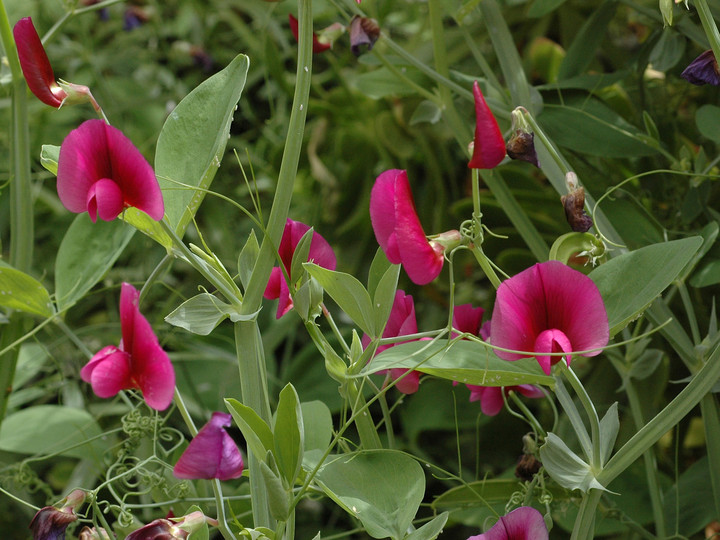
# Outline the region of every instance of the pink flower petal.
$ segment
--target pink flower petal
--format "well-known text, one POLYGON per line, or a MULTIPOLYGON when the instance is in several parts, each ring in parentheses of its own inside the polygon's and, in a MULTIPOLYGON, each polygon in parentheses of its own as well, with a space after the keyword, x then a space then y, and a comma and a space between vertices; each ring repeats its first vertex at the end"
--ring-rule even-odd
POLYGON ((231 415, 219 412, 214 412, 210 421, 197 433, 174 467, 174 475, 179 478, 192 479, 215 479, 226 480, 236 478, 242 475, 243 467, 243 461, 240 452, 232 439, 223 428, 231 425, 231 415))
POLYGON ((495 525, 489 530, 483 534, 469 537, 468 540, 548 540, 549 536, 542 514, 532 507, 520 507, 501 517, 495 525))
POLYGON ((91 186, 87 196, 87 210, 92 221, 95 222, 98 215, 103 221, 110 221, 116 218, 123 210, 123 195, 118 185, 110 179, 100 179, 91 186))
POLYGON ((419 385, 419 381, 421 373, 417 371, 403 369, 401 368, 394 368, 389 370, 393 380, 397 380, 404 377, 396 383, 395 388, 404 394, 412 394, 418 391, 419 385))
MULTIPOLYGON (((156 220, 162 219, 164 212, 164 205, 160 188, 151 166, 127 137, 116 128, 109 126, 100 120, 87 120, 66 137, 61 146, 58 164, 57 190, 62 203, 70 212, 80 213, 95 207, 96 197, 90 195, 91 188, 100 180, 115 182, 122 194, 122 207, 131 206, 138 208, 156 220)), ((113 194, 109 208, 114 212, 117 207, 117 194, 113 194)), ((99 202, 97 208, 103 209, 103 204, 99 202)), ((107 194, 107 186, 103 192, 107 194)))
POLYGON ((135 319, 136 315, 140 315, 138 306, 140 293, 136 288, 129 283, 123 282, 121 286, 120 305, 120 317, 122 336, 121 347, 125 350, 131 352, 133 348, 135 325, 135 319))
POLYGON ((114 396, 121 390, 132 388, 130 355, 112 346, 107 346, 99 351, 81 371, 81 378, 91 384, 93 391, 98 397, 107 398, 114 396))
POLYGON ((370 214, 372 226, 377 240, 389 261, 394 264, 401 264, 400 254, 397 243, 395 212, 396 185, 399 178, 404 177, 407 182, 406 172, 398 169, 392 169, 384 172, 378 176, 372 189, 370 201, 370 214))
POLYGON ((541 389, 533 385, 523 384, 525 385, 520 385, 511 387, 512 389, 525 396, 530 398, 537 399, 546 397, 541 389))
POLYGON ((495 416, 504 408, 504 402, 502 394, 502 387, 486 387, 482 394, 481 401, 481 412, 487 416, 495 416))
MULTIPOLYGON (((552 347, 557 347, 557 352, 578 351, 605 347, 609 338, 609 330, 606 311, 600 294, 595 284, 590 278, 558 261, 549 261, 536 265, 503 282, 498 289, 492 317, 492 344, 504 348, 532 352, 553 352, 552 347), (543 335, 542 340, 538 341, 543 331, 559 331, 543 335)), ((516 360, 528 355, 497 351, 498 356, 507 360, 516 360)), ((545 372, 553 362, 547 355, 538 358, 545 372)), ((598 354, 599 350, 584 354, 591 356, 598 354)))
POLYGON ((281 268, 279 267, 274 267, 271 272, 264 294, 263 293, 264 298, 272 300, 278 298, 280 294, 281 283, 284 279, 281 268))
MULTIPOLYGON (((323 52, 327 50, 331 47, 331 43, 322 43, 318 41, 317 35, 313 31, 313 53, 319 53, 323 52)), ((297 42, 299 33, 298 22, 297 18, 290 14, 288 14, 291 31, 297 42)))
POLYGON ((491 169, 497 166, 504 158, 506 153, 505 142, 497 122, 486 102, 476 80, 473 84, 473 94, 475 103, 476 119, 473 154, 469 163, 469 168, 482 169, 491 169))
MULTIPOLYGON (((566 360, 569 365, 572 351, 572 346, 569 339, 562 331, 555 329, 550 330, 544 330, 537 338, 533 348, 536 352, 557 353, 563 352, 568 353, 566 360)), ((551 366, 558 362, 562 357, 558 356, 540 355, 535 355, 538 361, 545 374, 549 375, 551 371, 551 366)))
POLYGON ((51 65, 40 39, 30 17, 18 20, 13 29, 13 33, 17 48, 18 56, 25 79, 31 91, 39 100, 48 105, 57 108, 61 106, 66 94, 57 84, 51 65))
MULTIPOLYGON (((485 310, 481 307, 473 307, 470 303, 466 304, 454 306, 452 326, 461 332, 478 336, 481 331, 481 322, 485 310)), ((457 337, 459 334, 453 331, 452 338, 457 337)))
MULTIPOLYGON (((389 318, 382 335, 383 338, 395 337, 417 333, 418 331, 413 299, 411 295, 407 295, 401 290, 397 290, 389 318)), ((393 344, 378 347, 377 354, 388 348, 393 346, 393 344)))

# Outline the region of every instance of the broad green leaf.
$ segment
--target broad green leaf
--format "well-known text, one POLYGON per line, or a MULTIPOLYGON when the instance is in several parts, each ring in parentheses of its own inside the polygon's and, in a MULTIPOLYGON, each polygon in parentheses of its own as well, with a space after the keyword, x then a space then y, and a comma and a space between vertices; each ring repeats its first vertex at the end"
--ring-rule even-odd
POLYGON ((606 37, 608 25, 612 19, 616 11, 618 3, 614 0, 606 0, 594 9, 591 14, 577 32, 572 44, 568 49, 559 71, 558 79, 563 80, 582 74, 588 67, 595 57, 595 52, 606 37))
POLYGON ((238 274, 243 287, 246 289, 249 283, 259 252, 259 245, 254 230, 251 230, 248 238, 238 257, 238 274))
POLYGON ((170 314, 165 317, 165 321, 172 325, 183 328, 193 333, 200 335, 209 335, 216 326, 226 318, 227 318, 232 307, 211 294, 206 292, 195 296, 184 302, 170 314))
POLYGON ((278 475, 267 463, 272 463, 272 455, 269 451, 264 461, 260 461, 259 465, 265 485, 271 515, 277 520, 282 521, 286 521, 290 511, 290 495, 283 486, 282 480, 278 475))
POLYGON ((309 253, 314 232, 312 226, 299 240, 292 257, 290 272, 290 282, 294 283, 299 280, 303 272, 302 264, 309 260, 309 253))
POLYGON ((386 273, 387 269, 392 266, 381 247, 378 248, 372 261, 370 267, 368 274, 368 285, 367 290, 371 298, 374 297, 378 286, 381 280, 386 273))
MULTIPOLYGON (((404 80, 398 77, 386 67, 382 67, 377 69, 360 74, 355 79, 355 85, 358 90, 373 99, 378 99, 389 96, 398 96, 415 94, 416 90, 404 80)), ((418 70, 404 66, 398 66, 398 69, 402 70, 404 75, 420 85, 427 87, 427 80, 418 70)))
POLYGON ((423 100, 416 108, 409 122, 410 127, 411 126, 422 123, 436 124, 442 117, 442 111, 440 107, 432 101, 423 100))
POLYGON ((449 516, 449 512, 444 512, 437 516, 423 526, 406 536, 404 540, 434 540, 443 530, 449 516))
MULTIPOLYGON (((521 483, 518 479, 485 479, 452 488, 435 498, 431 505, 434 510, 446 509, 455 509, 463 507, 477 507, 482 505, 508 501, 514 492, 519 490, 521 483)), ((554 500, 563 500, 568 498, 566 490, 553 486, 547 486, 554 500)))
POLYGON ((126 225, 121 220, 105 221, 99 220, 94 224, 86 212, 76 217, 63 238, 56 257, 55 266, 55 294, 58 310, 62 310, 74 304, 80 299, 96 284, 100 281, 121 254, 135 233, 135 229, 126 225))
POLYGON ((303 417, 298 396, 292 384, 288 383, 280 393, 278 405, 275 416, 275 423, 273 433, 275 459, 281 474, 291 487, 300 472, 304 447, 304 436, 303 417))
POLYGON ((567 96, 563 105, 545 102, 544 109, 538 120, 551 139, 559 145, 581 153, 609 158, 645 156, 655 154, 658 150, 648 143, 649 137, 627 122, 622 117, 595 98, 584 96, 579 97, 567 96))
POLYGON ((37 375, 49 359, 48 351, 39 343, 25 342, 20 346, 20 350, 18 355, 17 364, 13 380, 13 393, 14 393, 37 375))
POLYGON ((259 459, 263 459, 266 454, 274 448, 273 434, 266 422, 252 409, 234 399, 225 399, 225 403, 235 422, 241 431, 248 445, 249 450, 259 459))
POLYGON ((600 443, 601 463, 606 463, 612 452, 619 430, 618 404, 615 401, 609 408, 600 422, 600 443))
POLYGON ((101 463, 104 451, 108 449, 108 441, 100 436, 102 432, 94 418, 85 410, 56 405, 40 405, 21 410, 5 418, 0 429, 0 450, 25 454, 48 454, 59 453, 60 455, 85 459, 90 458, 101 463))
POLYGON ((352 320, 358 326, 366 333, 371 336, 375 336, 374 316, 371 302, 368 292, 357 279, 348 274, 326 269, 312 263, 304 263, 304 267, 320 284, 339 306, 352 320))
POLYGON ((321 304, 323 300, 323 290, 319 283, 314 279, 306 275, 303 279, 304 280, 293 297, 295 310, 303 321, 313 320, 322 314, 321 304))
POLYGON ((720 142, 720 106, 710 104, 706 104, 697 109, 695 119, 697 127, 702 135, 715 142, 720 142))
POLYGON ((124 221, 132 226, 158 243, 166 249, 168 253, 172 250, 173 242, 171 238, 165 231, 159 223, 148 216, 148 215, 134 207, 131 207, 124 210, 119 217, 124 221))
MULTIPOLYGON (((665 72, 673 68, 682 58, 685 52, 687 38, 677 31, 665 27, 662 31, 661 36, 653 48, 650 54, 649 61, 653 69, 658 71, 665 72)), ((668 4, 672 6, 673 2, 669 0, 668 4)))
POLYGON ((41 165, 52 174, 57 175, 60 146, 50 145, 42 145, 40 157, 41 165))
POLYGON ((328 407, 321 401, 310 401, 301 403, 304 433, 304 451, 319 450, 324 451, 327 449, 332 438, 333 431, 332 416, 328 407))
POLYGON ((417 341, 401 344, 387 349, 373 359, 361 374, 365 375, 392 368, 412 369, 435 376, 468 384, 486 386, 509 386, 523 384, 538 384, 553 387, 555 383, 553 378, 544 374, 534 358, 528 358, 510 362, 499 358, 490 348, 471 340, 455 340, 449 347, 446 339, 431 343, 427 341, 417 341))
POLYGON ((42 284, 27 274, 9 266, 0 265, 0 306, 33 314, 48 318, 54 316, 54 309, 48 292, 42 284))
POLYGON ((589 465, 579 457, 554 433, 547 433, 546 441, 539 449, 542 464, 551 477, 559 484, 568 489, 578 489, 585 493, 592 489, 606 490, 596 479, 589 465))
POLYGON ((425 485, 425 476, 421 466, 412 458, 403 453, 390 450, 372 450, 337 456, 325 464, 318 472, 316 480, 326 494, 349 513, 361 521, 368 535, 374 538, 384 538, 403 539, 416 513, 424 495, 425 485))
POLYGON ((180 102, 167 119, 158 138, 155 160, 155 170, 164 196, 166 217, 181 238, 206 194, 203 190, 209 188, 222 159, 229 136, 233 115, 245 84, 249 63, 248 57, 242 54, 235 57, 227 67, 202 83, 180 102), (177 182, 187 185, 181 187, 177 182))
POLYGON ((373 305, 374 311, 374 326, 377 334, 381 334, 389 318, 393 306, 396 292, 401 265, 391 265, 385 272, 375 290, 373 295, 374 301, 373 305))
POLYGON ((667 518, 667 523, 669 530, 677 530, 680 534, 689 537, 699 532, 709 523, 716 519, 714 505, 709 502, 713 500, 713 495, 708 458, 704 456, 694 463, 681 475, 678 483, 670 488, 664 495, 664 513, 667 518))
POLYGON ((593 270, 589 275, 597 285, 604 300, 609 322, 611 336, 623 329, 627 324, 639 316, 647 307, 654 300, 672 283, 702 244, 702 237, 696 236, 664 243, 654 244, 616 257, 593 270))

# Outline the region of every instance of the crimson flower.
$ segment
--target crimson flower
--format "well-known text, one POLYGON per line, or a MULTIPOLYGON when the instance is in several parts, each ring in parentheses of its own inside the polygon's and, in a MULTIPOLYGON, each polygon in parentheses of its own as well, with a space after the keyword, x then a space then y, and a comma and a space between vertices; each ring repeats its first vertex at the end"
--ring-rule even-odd
POLYGON ((506 145, 496 119, 487 104, 476 80, 473 85, 473 93, 475 105, 476 121, 473 149, 473 154, 467 167, 477 169, 491 169, 495 167, 504 159, 506 152, 506 145))
POLYGON ((598 288, 590 278, 558 261, 539 263, 503 282, 498 289, 491 321, 491 343, 497 347, 528 352, 524 354, 497 350, 495 354, 506 360, 517 360, 533 353, 545 373, 550 374, 551 366, 560 360, 560 356, 549 356, 548 353, 567 353, 566 360, 569 365, 572 352, 599 349, 581 354, 585 356, 596 356, 609 340, 609 327, 605 307, 598 288))
POLYGON ((43 508, 38 511, 33 518, 29 526, 33 534, 33 540, 64 540, 65 536, 65 531, 69 524, 78 519, 75 510, 85 502, 85 493, 78 489, 71 492, 61 503, 60 508, 49 506, 43 508))
POLYGON ((243 470, 243 461, 239 450, 233 439, 223 428, 232 426, 232 418, 230 414, 221 412, 214 412, 209 422, 204 425, 192 440, 179 459, 174 468, 173 473, 177 478, 188 479, 212 479, 227 480, 241 477, 243 470))
POLYGON ((712 50, 707 50, 699 55, 696 59, 691 62, 680 75, 689 82, 695 85, 699 85, 708 84, 717 86, 720 85, 720 70, 718 63, 712 50))
MULTIPOLYGON (((313 53, 320 53, 325 51, 331 48, 332 43, 328 42, 321 42, 318 38, 317 34, 313 31, 313 53)), ((288 14, 289 20, 290 28, 296 40, 298 40, 299 32, 298 23, 298 19, 291 14, 288 14)))
POLYGON ((120 390, 137 389, 141 391, 148 406, 156 410, 164 410, 169 406, 173 398, 175 383, 175 376, 173 367, 168 356, 161 347, 150 325, 138 308, 139 293, 130 283, 122 283, 120 300, 120 317, 122 333, 122 340, 119 347, 111 346, 104 347, 83 367, 80 373, 83 380, 91 384, 95 394, 102 398, 108 398, 116 395, 120 390))
POLYGON ((542 514, 534 508, 523 506, 499 518, 495 525, 485 533, 469 537, 468 540, 548 540, 549 536, 542 514))
POLYGON ((372 189, 370 201, 370 213, 373 229, 377 240, 389 261, 394 264, 402 264, 411 280, 418 285, 423 285, 432 281, 440 274, 444 261, 444 251, 460 242, 460 234, 454 230, 435 236, 432 241, 427 239, 417 214, 406 171, 397 169, 393 169, 384 172, 378 176, 372 189))
MULTIPOLYGON (((279 247, 279 255, 286 272, 290 276, 293 255, 299 242, 310 227, 303 223, 287 219, 279 247)), ((265 299, 279 299, 276 317, 278 319, 287 313, 293 306, 289 286, 280 267, 273 267, 264 295, 265 299)), ((332 270, 336 269, 336 258, 332 249, 328 243, 320 234, 313 232, 308 256, 308 260, 322 267, 332 270)))
POLYGON ((84 122, 64 139, 59 154, 57 181, 58 195, 63 205, 71 212, 80 213, 87 211, 93 223, 99 217, 105 221, 113 220, 127 207, 136 207, 158 222, 164 216, 164 205, 160 188, 152 168, 136 147, 120 130, 95 119, 84 122))

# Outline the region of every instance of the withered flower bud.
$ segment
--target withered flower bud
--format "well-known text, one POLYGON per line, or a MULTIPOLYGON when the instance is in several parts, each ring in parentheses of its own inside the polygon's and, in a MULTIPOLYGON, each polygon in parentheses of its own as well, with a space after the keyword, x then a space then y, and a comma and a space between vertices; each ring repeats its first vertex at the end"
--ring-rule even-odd
POLYGON ((360 56, 363 52, 370 51, 379 37, 380 31, 380 27, 375 19, 364 17, 360 17, 355 15, 350 23, 350 34, 351 50, 355 56, 360 56), (363 46, 368 46, 365 50, 360 49, 363 46))
POLYGON ((511 159, 527 161, 539 168, 539 163, 534 145, 534 133, 525 131, 521 129, 516 129, 513 134, 507 142, 506 147, 506 152, 511 159))
POLYGON ((525 481, 531 481, 536 473, 540 470, 542 463, 532 454, 523 454, 519 459, 515 471, 515 476, 525 481))
POLYGON ((585 213, 584 208, 585 195, 583 187, 579 187, 567 195, 561 196, 561 201, 564 207, 567 221, 574 232, 587 232, 593 225, 592 219, 585 213))
POLYGON ((70 507, 67 512, 51 506, 47 506, 39 510, 33 518, 29 526, 33 534, 33 540, 52 540, 59 539, 61 540, 65 538, 65 531, 69 524, 78 519, 70 507))
POLYGON ((689 64, 680 75, 689 82, 695 85, 699 85, 708 84, 717 86, 720 85, 720 69, 716 58, 712 50, 707 50, 701 54, 689 64))

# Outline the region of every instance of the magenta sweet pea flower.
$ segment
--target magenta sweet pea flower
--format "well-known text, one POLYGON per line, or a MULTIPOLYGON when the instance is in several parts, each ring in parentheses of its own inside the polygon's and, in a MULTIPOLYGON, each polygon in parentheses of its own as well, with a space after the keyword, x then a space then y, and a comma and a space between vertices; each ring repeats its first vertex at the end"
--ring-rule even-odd
POLYGON ((509 392, 514 391, 530 398, 540 398, 544 397, 543 392, 538 388, 532 385, 521 385, 502 387, 488 387, 468 384, 467 386, 471 393, 469 402, 481 401, 481 412, 487 416, 495 416, 501 411, 504 405, 503 393, 507 396, 509 392))
POLYGON ((18 20, 13 29, 13 33, 17 48, 21 68, 26 81, 32 93, 42 102, 52 107, 59 108, 67 96, 66 92, 56 82, 53 70, 38 34, 30 17, 18 20))
POLYGON ((467 167, 477 169, 491 169, 495 167, 504 159, 506 152, 506 145, 496 119, 486 102, 477 81, 473 85, 473 92, 476 116, 476 123, 473 144, 473 153, 467 167))
POLYGON ((93 223, 99 217, 105 221, 113 220, 127 207, 136 207, 158 222, 164 216, 164 205, 161 190, 152 168, 139 151, 121 131, 99 120, 87 120, 68 135, 62 143, 59 155, 57 179, 58 195, 63 205, 71 212, 80 213, 87 211, 93 223))
POLYGON ((506 360, 517 360, 533 353, 545 373, 550 374, 551 366, 560 360, 561 356, 550 356, 546 353, 567 353, 566 360, 569 365, 573 351, 597 350, 581 354, 585 356, 596 356, 609 341, 609 324, 604 304, 597 286, 590 278, 558 261, 548 261, 536 265, 503 282, 498 289, 491 321, 491 344, 499 347, 520 351, 527 351, 527 355, 496 350, 496 355, 506 360))
POLYGON ((491 529, 482 534, 469 537, 468 540, 549 540, 549 534, 542 515, 539 511, 531 507, 520 507, 501 517, 491 529))
POLYGON ((130 283, 123 283, 121 288, 120 313, 122 340, 119 347, 108 346, 100 350, 82 369, 80 373, 83 380, 91 384, 95 394, 102 398, 108 398, 116 395, 120 390, 137 389, 141 391, 148 406, 156 410, 165 410, 172 402, 175 385, 175 376, 173 367, 168 356, 161 347, 150 325, 138 308, 139 293, 130 283))
MULTIPOLYGON (((297 245, 306 232, 310 229, 308 225, 288 218, 282 236, 278 252, 283 265, 288 275, 291 271, 292 259, 297 245)), ((289 286, 280 267, 273 267, 264 295, 265 299, 279 299, 276 317, 278 319, 287 313, 293 306, 289 286)), ((308 262, 313 262, 322 267, 332 270, 336 268, 336 257, 329 243, 317 232, 313 232, 308 258, 308 262)))
POLYGON ((390 262, 394 264, 402 264, 411 280, 418 285, 424 285, 434 280, 440 273, 443 267, 445 250, 458 245, 461 239, 459 232, 454 230, 435 236, 432 240, 428 240, 417 215, 414 202, 407 175, 405 170, 392 169, 384 172, 378 176, 371 192, 370 207, 371 220, 376 239, 390 262))
MULTIPOLYGON (((388 320, 381 338, 390 338, 413 334, 418 331, 413 298, 401 290, 397 290, 388 320)), ((393 368, 389 370, 392 380, 402 379, 394 386, 401 392, 405 394, 415 393, 419 387, 420 372, 399 368, 393 368)), ((406 343, 413 340, 378 346, 376 354, 401 343, 406 343)), ((362 340, 363 346, 367 347, 371 340, 369 336, 364 335, 362 340)))
POLYGON ((174 467, 173 473, 177 478, 188 479, 211 479, 228 480, 240 477, 243 471, 243 460, 237 445, 224 428, 232 425, 232 418, 230 414, 221 412, 214 412, 210 421, 203 426, 187 447, 174 467))
MULTIPOLYGON (((484 331, 482 320, 485 310, 481 307, 475 307, 469 304, 456 305, 453 310, 453 319, 452 324, 454 328, 465 334, 470 334, 482 337, 483 339, 487 339, 487 335, 483 335, 484 331)), ((460 335, 456 332, 452 332, 451 337, 454 338, 460 335)))

